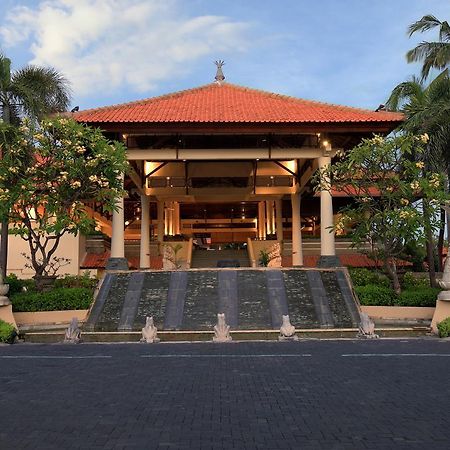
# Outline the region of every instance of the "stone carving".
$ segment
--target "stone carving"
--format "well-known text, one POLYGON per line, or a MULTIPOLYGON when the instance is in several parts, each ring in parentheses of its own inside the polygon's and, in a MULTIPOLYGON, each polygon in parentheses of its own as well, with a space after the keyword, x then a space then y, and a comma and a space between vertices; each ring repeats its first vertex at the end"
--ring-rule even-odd
POLYGON ((280 340, 298 340, 298 338, 295 334, 295 328, 290 322, 290 320, 289 315, 282 315, 282 325, 280 329, 279 341, 280 340))
POLYGON ((177 244, 174 246, 165 243, 163 253, 163 270, 177 270, 181 268, 181 264, 178 258, 177 254, 182 248, 182 244, 177 244))
POLYGON ((268 252, 269 258, 268 267, 281 267, 281 246, 279 242, 275 243, 269 247, 268 252))
POLYGON ((438 282, 440 286, 443 290, 438 295, 438 300, 450 301, 450 257, 447 257, 445 261, 442 279, 438 280, 438 282))
POLYGON ((70 324, 65 333, 65 336, 64 343, 72 343, 77 344, 81 342, 81 331, 78 325, 78 320, 75 316, 71 321, 70 324))
POLYGON ((11 303, 7 295, 9 291, 9 285, 4 283, 3 277, 0 272, 0 306, 7 306, 11 304, 11 303))
POLYGON ((153 317, 146 317, 146 324, 144 328, 142 328, 142 337, 139 342, 150 343, 156 343, 160 341, 160 340, 157 336, 157 329, 155 325, 154 324, 153 317))
POLYGON ((359 325, 359 332, 357 335, 357 337, 369 339, 379 338, 379 337, 375 332, 375 324, 370 318, 367 313, 362 312, 360 313, 361 321, 359 325))
POLYGON ((232 340, 232 338, 230 334, 230 326, 226 324, 225 318, 225 314, 223 313, 219 313, 218 315, 217 313, 218 323, 214 326, 214 330, 215 334, 213 338, 214 343, 215 342, 228 342, 232 340))

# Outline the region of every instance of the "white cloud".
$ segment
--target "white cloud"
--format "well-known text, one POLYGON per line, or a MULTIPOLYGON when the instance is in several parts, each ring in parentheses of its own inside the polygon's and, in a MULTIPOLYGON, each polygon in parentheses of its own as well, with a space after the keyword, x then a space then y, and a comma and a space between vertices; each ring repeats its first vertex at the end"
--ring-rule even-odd
POLYGON ((10 11, 0 29, 0 34, 6 46, 12 47, 24 42, 28 44, 33 55, 32 64, 53 66, 66 75, 71 82, 76 95, 82 96, 98 92, 113 93, 126 85, 136 92, 149 91, 156 88, 161 79, 176 78, 190 71, 196 59, 209 55, 216 58, 229 51, 245 51, 248 45, 246 34, 249 24, 232 20, 226 17, 207 15, 192 17, 184 17, 178 0, 42 0, 35 8, 19 6, 10 11))

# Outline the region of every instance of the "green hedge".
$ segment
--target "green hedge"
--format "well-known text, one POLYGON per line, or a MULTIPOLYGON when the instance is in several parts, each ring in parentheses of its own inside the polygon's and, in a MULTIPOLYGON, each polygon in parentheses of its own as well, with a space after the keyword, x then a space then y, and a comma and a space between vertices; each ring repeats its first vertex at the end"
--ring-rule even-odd
POLYGON ((93 295, 92 290, 85 288, 56 288, 48 292, 28 292, 15 294, 10 297, 13 307, 13 311, 18 312, 55 311, 56 310, 67 310, 88 309, 93 299, 93 295))
POLYGON ((355 286, 355 291, 360 301, 361 305, 370 306, 408 306, 431 307, 435 307, 437 296, 441 290, 439 289, 426 287, 417 287, 413 289, 404 289, 399 296, 392 289, 384 286, 374 285, 367 285, 365 286, 355 286))
POLYGON ((392 305, 395 297, 395 293, 391 288, 383 286, 369 284, 365 286, 355 286, 355 291, 357 294, 360 301, 361 305, 370 306, 388 306, 392 305))
POLYGON ((0 319, 0 343, 7 343, 12 344, 17 334, 15 329, 14 326, 0 319))
POLYGON ((394 304, 397 306, 411 306, 430 307, 434 307, 436 304, 437 297, 441 289, 436 288, 424 287, 416 287, 413 289, 404 289, 399 296, 396 297, 394 304))
POLYGON ((443 338, 448 337, 450 336, 450 317, 447 317, 447 318, 437 324, 437 326, 439 333, 439 337, 443 338))
POLYGON ((390 287, 390 281, 386 275, 376 271, 365 268, 348 268, 353 284, 356 286, 379 285, 377 286, 390 287))

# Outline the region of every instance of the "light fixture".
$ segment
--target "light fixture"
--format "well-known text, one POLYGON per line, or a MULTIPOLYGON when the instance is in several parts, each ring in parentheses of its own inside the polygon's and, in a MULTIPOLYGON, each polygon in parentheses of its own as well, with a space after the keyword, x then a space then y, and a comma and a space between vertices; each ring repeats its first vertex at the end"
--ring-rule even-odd
POLYGON ((128 220, 126 221, 125 222, 125 226, 128 226, 130 223, 130 221, 128 220))

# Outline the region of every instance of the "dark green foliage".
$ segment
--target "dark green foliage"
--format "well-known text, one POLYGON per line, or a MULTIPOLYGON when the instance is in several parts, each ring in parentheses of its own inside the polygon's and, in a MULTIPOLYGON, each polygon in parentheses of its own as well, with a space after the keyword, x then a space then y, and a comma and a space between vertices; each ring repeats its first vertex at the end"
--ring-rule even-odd
POLYGON ((270 261, 270 257, 268 252, 266 250, 262 249, 261 251, 260 249, 259 261, 259 265, 263 267, 267 267, 270 261))
POLYGON ((447 318, 437 324, 437 327, 439 331, 439 337, 443 338, 448 337, 450 336, 450 317, 447 317, 447 318))
POLYGON ((436 303, 437 296, 441 289, 426 287, 415 287, 415 288, 403 290, 400 295, 398 295, 394 302, 395 306, 407 306, 430 307, 434 307, 436 303))
POLYGON ((363 286, 355 286, 355 291, 359 299, 361 305, 372 306, 391 306, 393 303, 396 296, 394 292, 391 288, 385 286, 375 285, 371 285, 370 284, 363 286))
POLYGON ((59 278, 55 281, 54 288, 84 288, 94 290, 98 282, 98 278, 91 278, 88 272, 86 272, 80 276, 71 275, 67 275, 63 278, 59 278))
POLYGON ((404 289, 409 290, 417 288, 426 288, 430 286, 429 278, 427 277, 418 277, 414 276, 412 272, 406 272, 403 276, 402 282, 402 286, 404 289))
POLYGON ((353 284, 356 286, 379 285, 379 286, 388 287, 390 286, 390 282, 387 276, 377 271, 364 268, 348 268, 353 284))
POLYGON ((14 326, 0 319, 0 343, 7 343, 12 344, 17 334, 16 330, 15 330, 14 326))
POLYGON ((10 287, 9 292, 9 296, 19 293, 23 292, 24 290, 28 291, 32 291, 36 290, 34 280, 30 279, 23 280, 17 278, 16 274, 11 274, 6 277, 5 282, 7 285, 8 283, 10 287))
POLYGON ((13 307, 13 311, 18 312, 31 312, 42 311, 67 310, 88 309, 93 299, 92 290, 85 288, 56 288, 48 292, 35 292, 19 293, 10 297, 13 307))

